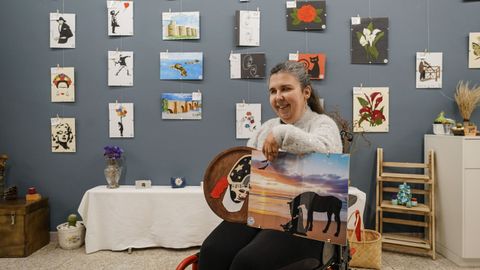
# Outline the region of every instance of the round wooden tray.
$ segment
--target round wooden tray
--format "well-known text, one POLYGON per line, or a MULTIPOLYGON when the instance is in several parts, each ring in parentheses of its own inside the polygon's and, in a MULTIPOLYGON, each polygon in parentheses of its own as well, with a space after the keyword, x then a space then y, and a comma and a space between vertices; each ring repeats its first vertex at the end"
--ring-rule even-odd
MULTIPOLYGON (((229 176, 239 163, 244 162, 246 157, 250 161, 253 148, 243 147, 234 147, 226 150, 217 155, 210 163, 204 175, 203 187, 205 198, 209 206, 217 216, 227 221, 241 223, 246 223, 248 211, 248 196, 242 202, 236 202, 232 199, 229 191, 232 186, 228 183, 232 181, 230 179, 226 182, 229 176), (240 207, 237 211, 228 211, 225 204, 240 207)), ((250 173, 249 168, 250 164, 248 164, 248 176, 250 173)))

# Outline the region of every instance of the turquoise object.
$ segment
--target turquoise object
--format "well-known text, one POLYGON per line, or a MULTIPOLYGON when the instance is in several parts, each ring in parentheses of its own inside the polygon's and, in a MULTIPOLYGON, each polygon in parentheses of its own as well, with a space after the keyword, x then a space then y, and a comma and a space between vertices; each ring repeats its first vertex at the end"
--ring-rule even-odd
POLYGON ((405 183, 399 185, 399 190, 397 196, 398 204, 401 205, 405 205, 411 200, 412 196, 410 186, 405 183))

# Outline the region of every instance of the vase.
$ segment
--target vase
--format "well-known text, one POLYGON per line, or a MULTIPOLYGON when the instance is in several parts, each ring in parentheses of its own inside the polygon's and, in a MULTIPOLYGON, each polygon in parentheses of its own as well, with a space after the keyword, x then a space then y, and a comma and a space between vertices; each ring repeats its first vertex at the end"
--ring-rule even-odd
POLYGON ((104 170, 104 174, 107 182, 107 188, 118 188, 119 186, 119 181, 122 171, 122 163, 121 159, 113 159, 107 158, 106 161, 106 166, 104 170))

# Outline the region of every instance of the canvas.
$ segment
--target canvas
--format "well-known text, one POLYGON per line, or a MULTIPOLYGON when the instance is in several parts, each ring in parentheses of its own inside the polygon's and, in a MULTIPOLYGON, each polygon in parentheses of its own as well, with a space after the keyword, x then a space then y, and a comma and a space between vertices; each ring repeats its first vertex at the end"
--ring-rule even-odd
POLYGON ((439 52, 416 52, 416 88, 442 88, 443 63, 442 64, 443 53, 439 52))
POLYGON ((181 40, 200 39, 200 12, 162 12, 162 18, 163 40, 181 40))
POLYGON ((133 51, 108 51, 108 86, 133 86, 133 70, 134 58, 133 51))
POLYGON ((203 52, 177 52, 173 53, 165 52, 160 52, 160 80, 203 80, 203 52))
POLYGON ((265 78, 266 70, 266 59, 264 53, 251 53, 239 54, 235 53, 230 55, 230 79, 260 79, 265 78))
POLYGON ((278 230, 294 235, 341 245, 346 245, 348 194, 349 164, 349 154, 331 154, 313 153, 300 156, 284 152, 280 152, 277 158, 272 162, 267 161, 261 151, 255 149, 252 153, 248 213, 247 224, 253 227, 278 230))
POLYGON ((75 14, 67 13, 60 13, 50 13, 50 48, 75 48, 75 40, 76 36, 75 29, 75 14))
POLYGON ((287 1, 286 3, 287 7, 286 11, 287 25, 287 31, 298 30, 302 31, 317 30, 325 30, 327 25, 326 22, 326 1, 287 1))
POLYGON ((51 140, 52 152, 76 152, 76 135, 75 122, 75 118, 63 118, 57 117, 55 118, 51 118, 51 140))
POLYGON ((472 32, 470 33, 469 34, 469 42, 468 67, 471 68, 480 68, 480 32, 472 32))
POLYGON ((351 64, 388 64, 388 43, 389 19, 385 17, 383 18, 365 18, 353 17, 351 25, 351 64))
POLYGON ((235 14, 235 18, 236 26, 235 24, 236 34, 237 46, 260 46, 260 11, 237 10, 235 14))
POLYGON ((311 80, 320 80, 325 78, 325 66, 326 58, 325 54, 321 53, 314 53, 316 54, 308 53, 294 53, 289 55, 289 60, 294 61, 300 62, 304 64, 306 70, 307 70, 311 80))
POLYGON ((134 108, 133 103, 109 103, 109 138, 134 138, 134 108))
POLYGON ((389 87, 353 87, 353 132, 388 132, 389 128, 389 87))
POLYGON ((248 139, 260 128, 261 124, 261 104, 236 103, 236 139, 248 139))
POLYGON ((189 120, 200 120, 202 117, 202 102, 201 93, 197 92, 192 93, 163 93, 161 97, 162 119, 189 120))
POLYGON ((51 67, 51 102, 75 102, 75 88, 74 67, 51 67))
POLYGON ((108 33, 109 36, 133 36, 134 32, 133 21, 133 1, 107 1, 108 33))

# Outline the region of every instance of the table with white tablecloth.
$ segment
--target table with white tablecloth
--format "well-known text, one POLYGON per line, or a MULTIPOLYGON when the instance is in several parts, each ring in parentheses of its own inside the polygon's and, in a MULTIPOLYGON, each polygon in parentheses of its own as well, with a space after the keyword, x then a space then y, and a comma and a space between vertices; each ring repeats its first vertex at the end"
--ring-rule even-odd
POLYGON ((121 186, 115 189, 109 189, 104 186, 98 186, 87 191, 83 197, 78 210, 83 219, 86 228, 85 245, 87 254, 100 250, 123 250, 131 248, 159 247, 182 248, 200 245, 209 234, 222 220, 212 212, 205 200, 203 192, 200 186, 190 186, 174 189, 169 186, 155 186, 143 189, 137 189, 133 186, 121 186))

